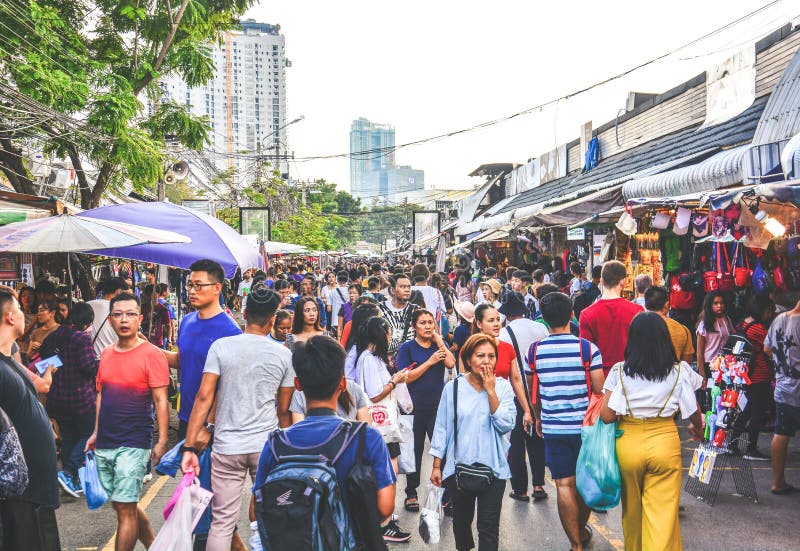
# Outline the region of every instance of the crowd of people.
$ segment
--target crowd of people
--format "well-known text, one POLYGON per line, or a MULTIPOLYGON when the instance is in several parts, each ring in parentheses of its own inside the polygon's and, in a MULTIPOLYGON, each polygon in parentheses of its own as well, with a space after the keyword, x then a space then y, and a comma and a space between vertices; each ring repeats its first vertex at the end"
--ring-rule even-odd
POLYGON ((747 435, 747 459, 770 459, 756 447, 763 423, 774 402, 775 429, 771 449, 775 495, 797 491, 783 478, 789 439, 800 425, 800 302, 793 296, 784 312, 770 297, 755 295, 734 316, 723 293, 707 293, 697 326, 687 326, 670 317, 669 291, 641 275, 633 282, 634 297, 624 296, 629 283, 625 265, 614 260, 593 268, 589 275, 575 262, 561 288, 540 270, 486 268, 433 273, 427 264, 271 267, 268 271, 245 269, 235 291, 226 296, 224 271, 214 260, 193 263, 185 283, 189 308, 176 327, 167 287, 150 278, 137 290, 120 277, 102 281, 97 299, 71 305, 50 283, 18 291, 0 287, 0 405, 17 434, 30 481, 23 493, 0 500, 3 549, 60 549, 56 513, 59 486, 75 498, 84 492, 77 474, 87 452, 93 454, 100 481, 117 516, 116 550, 151 544, 155 535, 139 502, 143 486, 168 449, 169 397, 179 389, 178 433, 181 470, 193 470, 213 493, 210 521, 195 528, 194 549, 248 549, 237 528, 244 486, 251 477, 249 548, 300 543, 309 527, 320 525, 307 496, 315 492, 331 500, 327 516, 341 520, 333 530, 342 541, 406 543, 413 536, 394 514, 398 477, 405 477, 403 508, 419 512, 421 475, 430 463, 432 485, 444 488, 442 507, 451 518, 457 550, 474 549, 473 522, 480 550, 498 549, 501 511, 505 497, 522 502, 546 500, 545 468, 555 483, 559 517, 571 549, 579 550, 591 540, 590 513, 577 488, 576 473, 583 421, 593 395, 602 402, 600 417, 624 430, 615 447, 622 477, 622 525, 626 549, 682 549, 678 511, 683 466, 676 418, 688 419, 690 436, 701 440, 709 365, 733 333, 745 335, 755 347, 747 404, 733 432, 747 435), (336 498, 316 487, 293 485, 292 470, 315 469, 340 485, 336 498), (325 457, 327 467, 315 464, 308 456, 325 457), (410 426, 410 436, 400 436, 402 425, 410 426))

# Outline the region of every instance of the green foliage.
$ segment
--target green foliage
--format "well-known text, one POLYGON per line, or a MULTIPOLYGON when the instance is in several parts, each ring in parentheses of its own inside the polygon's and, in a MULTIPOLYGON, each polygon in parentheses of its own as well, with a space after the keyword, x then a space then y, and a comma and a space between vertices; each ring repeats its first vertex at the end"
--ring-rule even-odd
POLYGON ((335 250, 340 244, 330 230, 330 223, 337 223, 341 217, 323 213, 318 205, 303 206, 301 205, 297 212, 285 220, 277 222, 272 231, 273 240, 303 245, 312 250, 335 250))
MULTIPOLYGON (((96 207, 110 183, 126 178, 137 189, 153 186, 163 175, 167 137, 195 150, 209 142, 208 120, 190 115, 184 105, 160 102, 159 78, 176 74, 193 86, 208 83, 214 72, 212 48, 223 32, 236 28, 238 17, 250 7, 254 0, 182 0, 164 1, 118 0, 6 0, 0 4, 0 81, 65 116, 42 116, 22 130, 4 115, 31 110, 30 104, 9 102, 0 114, 0 135, 12 135, 11 146, 16 151, 28 146, 32 140, 45 150, 69 156, 78 172, 82 208, 96 207), (86 121, 78 131, 67 116, 86 121), (96 180, 88 180, 83 170, 97 174, 96 180)), ((31 192, 32 182, 29 173, 11 180, 17 191, 31 192)), ((8 175, 26 170, 6 160, 13 157, 1 155, 0 170, 8 175)))

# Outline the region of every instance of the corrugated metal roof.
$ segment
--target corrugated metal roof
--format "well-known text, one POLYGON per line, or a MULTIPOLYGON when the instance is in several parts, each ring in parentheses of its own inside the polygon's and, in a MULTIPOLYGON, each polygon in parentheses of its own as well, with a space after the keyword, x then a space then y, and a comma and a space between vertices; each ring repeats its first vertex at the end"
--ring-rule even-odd
POLYGON ((753 137, 753 145, 762 145, 788 139, 800 132, 800 49, 798 49, 785 69, 781 78, 770 96, 753 137))
POLYGON ((610 186, 624 178, 653 166, 663 164, 717 147, 731 147, 750 142, 756 127, 767 102, 767 96, 758 99, 741 115, 727 122, 708 128, 691 127, 648 142, 624 152, 602 160, 596 168, 586 173, 564 177, 517 195, 500 212, 511 211, 560 197, 580 195, 584 189, 602 189, 604 182, 610 186))
POLYGON ((724 188, 742 182, 743 176, 743 162, 751 144, 745 145, 723 151, 699 163, 649 176, 628 181, 621 187, 624 199, 651 197, 667 197, 724 188))

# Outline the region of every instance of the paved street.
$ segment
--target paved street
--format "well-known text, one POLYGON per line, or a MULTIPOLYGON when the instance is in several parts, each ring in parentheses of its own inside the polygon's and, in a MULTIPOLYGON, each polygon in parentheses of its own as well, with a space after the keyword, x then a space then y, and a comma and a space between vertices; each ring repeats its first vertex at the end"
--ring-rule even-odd
MULTIPOLYGON (((796 525, 800 494, 786 497, 773 496, 769 491, 771 473, 769 462, 752 462, 760 502, 755 504, 734 495, 733 479, 728 472, 724 475, 716 505, 712 508, 682 492, 682 500, 685 510, 681 515, 684 548, 688 550, 765 551, 797 549, 796 530, 786 529, 796 525)), ((553 483, 548 480, 550 499, 537 503, 523 504, 508 498, 504 501, 500 529, 500 549, 510 551, 535 549, 544 551, 568 549, 568 543, 560 526, 553 483)), ((111 541, 115 527, 115 515, 108 505, 97 511, 88 511, 84 502, 64 495, 58 517, 63 549, 70 551, 114 550, 111 541)), ((624 549, 620 518, 621 510, 617 508, 605 515, 593 514, 591 520, 595 535, 590 548, 594 551, 607 551, 624 549)), ((413 529, 414 537, 409 544, 389 545, 392 549, 412 551, 427 549, 454 549, 451 522, 445 518, 442 542, 437 546, 426 546, 417 534, 418 515, 406 513, 402 508, 403 482, 401 477, 396 509, 400 517, 399 523, 403 529, 413 529)), ((162 476, 145 485, 143 503, 156 530, 163 523, 161 513, 178 481, 162 476)), ((790 462, 787 473, 790 482, 800 484, 800 446, 795 439, 790 446, 790 462)), ((688 466, 694 444, 685 440, 683 467, 688 466)), ((239 526, 241 533, 249 535, 249 527, 244 509, 239 526)), ((761 436, 761 450, 768 452, 771 433, 761 436)), ((430 460, 425 465, 425 480, 429 474, 430 460)), ((177 426, 177 419, 173 416, 171 427, 177 426)), ((175 441, 175 432, 171 429, 171 441, 175 441)), ((686 438, 686 431, 681 430, 682 437, 686 438)))

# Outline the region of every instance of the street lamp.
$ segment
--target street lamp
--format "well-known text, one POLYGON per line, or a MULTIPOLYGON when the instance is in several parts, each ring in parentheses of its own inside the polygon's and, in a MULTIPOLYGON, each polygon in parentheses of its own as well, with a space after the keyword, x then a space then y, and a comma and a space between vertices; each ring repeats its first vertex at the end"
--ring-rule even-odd
POLYGON ((301 122, 306 118, 302 115, 290 121, 271 132, 265 136, 260 140, 259 144, 262 144, 266 139, 275 134, 280 132, 280 131, 293 124, 301 122))

